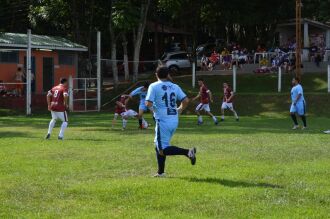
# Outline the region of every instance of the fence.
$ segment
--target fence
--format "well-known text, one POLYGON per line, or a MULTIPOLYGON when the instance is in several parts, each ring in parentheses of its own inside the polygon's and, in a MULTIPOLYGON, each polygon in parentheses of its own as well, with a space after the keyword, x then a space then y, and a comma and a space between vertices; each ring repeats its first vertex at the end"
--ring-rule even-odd
POLYGON ((99 105, 101 101, 100 97, 101 98, 99 90, 99 83, 98 78, 74 78, 70 77, 69 80, 69 105, 70 111, 77 112, 92 112, 99 111, 100 109, 99 105))

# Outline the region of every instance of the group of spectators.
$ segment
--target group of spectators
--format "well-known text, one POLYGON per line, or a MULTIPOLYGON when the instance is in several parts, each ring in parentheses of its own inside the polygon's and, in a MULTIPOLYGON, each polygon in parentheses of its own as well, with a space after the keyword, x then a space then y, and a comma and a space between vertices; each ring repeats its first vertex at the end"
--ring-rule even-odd
MULTIPOLYGON (((7 96, 7 95, 11 96, 15 96, 20 97, 23 95, 25 86, 24 84, 26 81, 26 75, 24 71, 21 67, 18 67, 13 79, 13 80, 9 85, 2 80, 0 80, 0 95, 3 96, 7 96), (13 87, 12 85, 13 83, 13 87)), ((31 91, 34 92, 35 77, 33 73, 31 75, 31 91)))
POLYGON ((250 62, 251 60, 251 54, 249 54, 247 49, 245 48, 241 48, 239 44, 235 44, 234 46, 230 47, 224 47, 221 51, 217 51, 215 48, 209 57, 204 52, 201 58, 201 69, 205 71, 205 70, 212 71, 216 65, 220 65, 226 70, 231 70, 234 64, 240 68, 245 64, 250 62))

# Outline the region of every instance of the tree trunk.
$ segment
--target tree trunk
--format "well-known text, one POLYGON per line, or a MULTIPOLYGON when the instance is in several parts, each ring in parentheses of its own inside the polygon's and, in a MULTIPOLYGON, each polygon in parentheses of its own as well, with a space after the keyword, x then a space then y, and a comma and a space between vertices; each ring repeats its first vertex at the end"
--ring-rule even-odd
POLYGON ((129 79, 129 71, 128 58, 128 54, 127 43, 128 45, 127 39, 125 34, 123 34, 122 37, 123 42, 122 44, 123 48, 124 60, 124 64, 125 80, 128 81, 129 79))
POLYGON ((74 28, 74 40, 79 43, 81 43, 80 40, 80 34, 79 30, 80 32, 79 15, 77 5, 77 0, 73 0, 72 3, 72 16, 74 28))
POLYGON ((148 11, 150 4, 151 0, 147 0, 147 2, 141 6, 140 20, 139 25, 137 29, 136 38, 134 44, 133 66, 133 82, 136 82, 138 79, 139 63, 140 55, 140 51, 142 42, 147 19, 148 11))
POLYGON ((113 79, 114 85, 115 90, 117 90, 118 86, 118 76, 117 59, 117 47, 116 42, 114 39, 111 43, 111 66, 113 75, 113 79))
MULTIPOLYGON (((117 39, 115 36, 115 35, 112 24, 112 16, 110 16, 109 27, 110 36, 111 44, 110 43, 111 47, 110 49, 111 53, 111 66, 113 75, 113 79, 114 85, 115 90, 117 90, 118 86, 118 76, 117 59, 117 39)), ((111 13, 112 15, 112 10, 111 13)))

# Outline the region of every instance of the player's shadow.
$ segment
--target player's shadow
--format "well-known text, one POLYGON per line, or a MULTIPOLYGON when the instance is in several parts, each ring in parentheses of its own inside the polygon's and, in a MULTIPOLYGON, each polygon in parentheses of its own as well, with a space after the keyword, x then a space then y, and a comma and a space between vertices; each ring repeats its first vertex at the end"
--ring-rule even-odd
POLYGON ((202 178, 193 177, 189 178, 180 178, 190 182, 203 183, 207 183, 211 184, 222 185, 228 187, 238 187, 247 188, 254 187, 269 188, 280 189, 284 187, 277 185, 266 183, 262 183, 258 182, 256 183, 241 181, 237 181, 225 179, 213 178, 202 178))

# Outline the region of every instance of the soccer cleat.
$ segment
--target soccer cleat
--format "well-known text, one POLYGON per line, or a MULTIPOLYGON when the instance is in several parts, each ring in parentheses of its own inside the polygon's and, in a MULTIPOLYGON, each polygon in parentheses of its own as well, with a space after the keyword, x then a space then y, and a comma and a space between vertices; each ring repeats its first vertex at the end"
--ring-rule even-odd
POLYGON ((58 136, 58 140, 63 140, 63 137, 58 136))
POLYGON ((197 125, 199 126, 203 124, 203 122, 199 121, 198 121, 197 125))
POLYGON ((236 121, 239 122, 239 118, 236 118, 236 121))
POLYGON ((299 125, 293 125, 295 126, 291 129, 296 130, 299 128, 299 125))
POLYGON ((325 134, 330 134, 330 130, 326 130, 328 131, 324 131, 325 134))
POLYGON ((51 139, 50 138, 50 134, 47 134, 45 138, 47 140, 51 139))
POLYGON ((303 128, 302 126, 302 130, 306 130, 308 128, 304 126, 303 128))
POLYGON ((157 178, 162 178, 166 177, 166 174, 164 173, 160 174, 158 173, 156 174, 152 177, 157 178))
POLYGON ((191 164, 194 165, 196 164, 196 148, 193 148, 189 150, 188 155, 189 159, 191 160, 191 164))
POLYGON ((221 122, 224 122, 226 120, 223 118, 222 117, 221 122))
POLYGON ((213 123, 216 125, 220 124, 219 123, 219 121, 217 120, 213 123))

